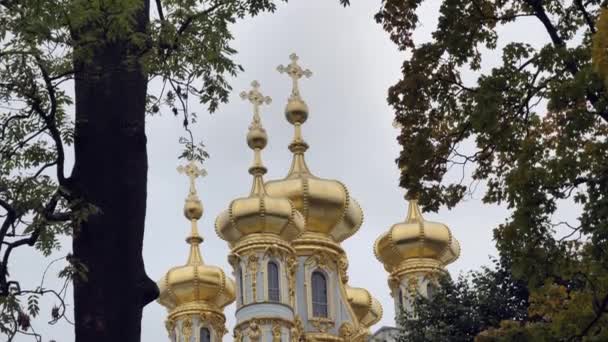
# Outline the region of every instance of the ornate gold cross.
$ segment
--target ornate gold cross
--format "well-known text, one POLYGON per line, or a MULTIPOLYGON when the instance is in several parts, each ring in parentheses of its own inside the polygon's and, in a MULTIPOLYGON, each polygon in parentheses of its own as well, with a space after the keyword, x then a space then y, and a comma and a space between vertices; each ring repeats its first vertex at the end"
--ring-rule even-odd
POLYGON ((312 76, 312 72, 308 69, 303 69, 297 62, 299 58, 294 52, 289 57, 291 61, 287 66, 279 65, 276 69, 281 73, 286 73, 292 80, 292 88, 291 99, 297 99, 301 100, 300 95, 298 83, 299 79, 303 77, 309 78, 312 76))
POLYGON ((200 176, 204 177, 208 173, 203 169, 198 167, 197 163, 193 161, 189 161, 187 165, 183 166, 183 165, 178 167, 177 170, 180 174, 185 174, 189 178, 190 184, 189 195, 195 195, 196 191, 195 180, 200 176))
POLYGON ((254 80, 251 84, 252 89, 247 92, 243 90, 240 94, 240 96, 243 100, 247 100, 253 104, 253 108, 254 118, 253 117, 254 124, 259 125, 260 123, 259 109, 261 105, 266 104, 270 104, 272 100, 269 96, 264 96, 259 90, 260 85, 259 82, 254 80))

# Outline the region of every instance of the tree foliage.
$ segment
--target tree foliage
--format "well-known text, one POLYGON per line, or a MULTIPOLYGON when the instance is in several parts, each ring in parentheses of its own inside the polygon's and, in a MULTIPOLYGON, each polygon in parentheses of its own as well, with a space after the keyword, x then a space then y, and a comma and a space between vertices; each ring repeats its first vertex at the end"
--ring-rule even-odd
POLYGON ((447 341, 472 341, 480 332, 499 327, 502 322, 521 322, 528 321, 528 291, 525 282, 514 280, 507 264, 496 261, 493 268, 485 267, 479 271, 473 271, 453 281, 447 274, 438 279, 438 286, 430 299, 419 295, 413 298, 411 311, 403 311, 400 316, 399 322, 404 331, 397 339, 401 342, 447 341))
POLYGON ((408 52, 402 67, 403 77, 388 90, 388 101, 393 108, 402 132, 397 139, 403 148, 397 162, 402 169, 401 184, 429 210, 436 210, 443 205, 454 207, 482 183, 484 202, 507 206, 511 211, 510 217, 493 231, 500 255, 512 261, 511 270, 516 278, 525 280, 530 290, 530 312, 543 318, 542 322, 509 328, 509 331, 531 332, 548 340, 607 339, 608 330, 608 169, 608 100, 604 79, 592 62, 592 42, 598 28, 596 21, 606 1, 556 0, 445 0, 440 3, 438 23, 429 42, 415 42, 414 33, 427 18, 419 18, 417 12, 424 0, 385 0, 376 18, 400 49, 408 52), (530 41, 524 33, 509 42, 500 35, 513 28, 522 33, 531 30, 542 31, 545 41, 541 44, 530 41), (471 175, 471 182, 447 177, 448 171, 458 169, 471 175), (500 54, 499 62, 490 68, 482 68, 488 55, 484 50, 500 54), (565 211, 576 217, 569 220, 556 219, 565 211))
MULTIPOLYGON (((110 214, 88 198, 80 178, 75 178, 68 170, 73 149, 79 150, 77 127, 87 127, 83 105, 73 96, 84 91, 74 79, 103 85, 94 91, 111 98, 116 90, 108 86, 121 77, 121 70, 141 75, 145 82, 156 86, 148 88, 147 101, 134 110, 154 114, 167 111, 181 119, 186 133, 180 141, 185 147, 181 157, 201 161, 208 157, 204 146, 196 141, 189 127, 196 121, 196 114, 187 107, 192 98, 206 106, 209 112, 215 111, 221 103, 226 102, 231 89, 227 77, 236 75, 243 68, 232 60, 236 51, 229 45, 233 38, 229 27, 240 18, 276 9, 276 3, 271 0, 156 0, 151 4, 149 0, 0 0, 0 334, 7 334, 9 341, 17 334, 35 334, 30 321, 39 314, 49 318, 52 323, 64 318, 66 285, 59 290, 48 289, 43 284, 24 284, 9 272, 20 262, 11 257, 14 250, 26 246, 33 246, 45 255, 60 249, 60 236, 80 235, 83 225, 93 217, 110 214), (53 293, 62 306, 54 308, 51 313, 39 312, 38 297, 53 293), (155 10, 150 18, 151 7, 155 10)), ((72 255, 68 255, 65 269, 60 274, 68 281, 74 277, 85 282, 88 273, 105 271, 89 268, 72 255)), ((145 176, 142 195, 145 203, 145 176)), ((134 244, 141 249, 141 241, 134 244)))

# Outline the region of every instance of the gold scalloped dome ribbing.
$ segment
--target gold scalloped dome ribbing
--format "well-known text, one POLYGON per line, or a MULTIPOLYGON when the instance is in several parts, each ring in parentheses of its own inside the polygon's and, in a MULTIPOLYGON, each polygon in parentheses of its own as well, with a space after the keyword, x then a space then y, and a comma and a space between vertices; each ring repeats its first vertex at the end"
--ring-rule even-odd
POLYGON ((410 200, 407 217, 405 221, 394 225, 376 240, 374 250, 376 256, 384 265, 388 272, 393 272, 399 269, 407 268, 410 263, 432 267, 442 267, 456 260, 460 254, 460 245, 447 226, 443 224, 424 220, 422 216, 416 200, 410 200))
POLYGON ((161 279, 158 283, 160 294, 158 301, 164 306, 171 310, 177 307, 190 303, 205 303, 209 305, 210 309, 217 310, 223 308, 235 300, 235 284, 233 280, 227 277, 222 269, 218 267, 201 264, 187 265, 170 269, 161 279))
POLYGON ((369 293, 369 291, 363 288, 358 288, 346 286, 346 292, 348 301, 359 322, 366 327, 370 327, 381 320, 383 312, 380 302, 369 293))
POLYGON ((337 242, 341 242, 357 232, 363 221, 362 211, 358 203, 350 196, 346 187, 340 181, 322 179, 309 174, 296 174, 291 172, 285 179, 266 182, 267 192, 273 196, 289 198, 294 204, 297 210, 302 213, 306 222, 306 232, 319 233, 330 237, 337 242))
POLYGON ((222 239, 232 244, 252 234, 256 234, 265 233, 274 235, 286 241, 291 241, 300 236, 303 230, 304 220, 301 215, 290 201, 284 198, 277 198, 265 195, 259 196, 254 196, 237 199, 231 202, 228 209, 220 214, 216 221, 216 232, 222 239))

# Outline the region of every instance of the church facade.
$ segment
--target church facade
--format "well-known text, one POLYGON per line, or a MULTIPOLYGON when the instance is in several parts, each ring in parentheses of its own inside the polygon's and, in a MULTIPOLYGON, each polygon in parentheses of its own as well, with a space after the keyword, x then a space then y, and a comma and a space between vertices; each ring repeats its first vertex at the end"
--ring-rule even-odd
MULTIPOLYGON (((262 161, 262 152, 267 144, 268 137, 261 120, 261 107, 270 102, 270 98, 262 94, 255 80, 250 91, 241 93, 241 97, 253 105, 253 119, 245 140, 253 153, 253 163, 249 169, 253 184, 248 195, 234 199, 216 219, 216 232, 230 247, 228 258, 233 278, 220 268, 204 264, 199 246, 202 242, 197 224, 204 210, 196 192, 195 179, 205 173, 192 162, 178 170, 190 178, 190 189, 183 212, 191 225, 191 233, 186 240, 191 247, 187 264, 170 269, 158 283, 160 290, 159 303, 168 309, 166 324, 169 340, 173 342, 220 342, 228 332, 223 309, 236 301, 236 324, 231 330, 233 341, 240 342, 358 341, 392 341, 399 331, 393 327, 383 327, 372 335, 370 328, 382 319, 382 305, 365 288, 350 285, 348 275, 348 257, 340 243, 357 233, 363 221, 363 211, 343 183, 314 175, 306 163, 305 156, 308 146, 302 134, 302 127, 308 118, 309 110, 300 93, 299 79, 310 76, 311 72, 299 66, 297 56, 292 53, 290 65, 278 67, 279 72, 288 74, 292 81, 292 89, 285 111, 286 118, 294 127, 294 137, 288 148, 292 154, 291 166, 284 179, 264 180, 266 169, 262 161)), ((445 271, 445 266, 457 258, 460 251, 458 243, 445 225, 424 220, 415 200, 411 200, 408 214, 405 221, 394 225, 375 242, 374 252, 389 274, 389 286, 397 312, 410 309, 411 298, 417 293, 424 295, 430 294, 434 285, 434 275, 445 271)))

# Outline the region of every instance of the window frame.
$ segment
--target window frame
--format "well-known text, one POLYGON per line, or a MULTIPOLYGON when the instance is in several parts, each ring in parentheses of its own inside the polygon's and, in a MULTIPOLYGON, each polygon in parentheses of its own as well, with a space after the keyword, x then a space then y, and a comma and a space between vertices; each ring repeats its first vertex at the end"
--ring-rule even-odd
POLYGON ((325 318, 330 318, 329 295, 329 278, 327 274, 319 269, 317 269, 312 272, 310 277, 311 291, 311 309, 312 317, 325 318), (317 290, 315 286, 315 276, 319 275, 323 281, 324 290, 324 294, 317 294, 317 290), (324 296, 324 303, 319 297, 318 299, 318 295, 324 296))
POLYGON ((272 259, 267 262, 266 267, 266 290, 267 300, 270 302, 281 302, 281 290, 280 263, 272 259), (274 280, 276 281, 276 287, 271 288, 272 279, 271 278, 271 265, 276 268, 276 276, 274 280))

